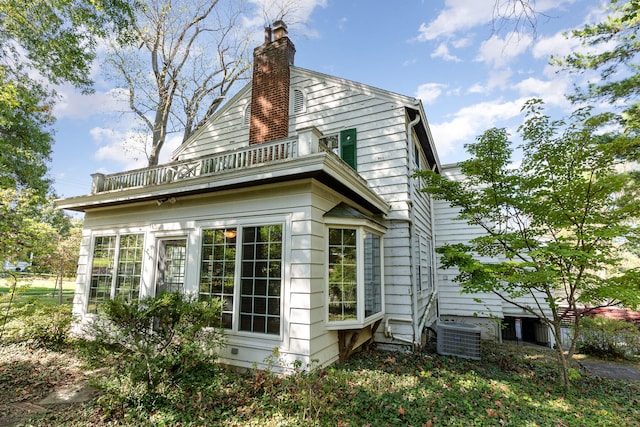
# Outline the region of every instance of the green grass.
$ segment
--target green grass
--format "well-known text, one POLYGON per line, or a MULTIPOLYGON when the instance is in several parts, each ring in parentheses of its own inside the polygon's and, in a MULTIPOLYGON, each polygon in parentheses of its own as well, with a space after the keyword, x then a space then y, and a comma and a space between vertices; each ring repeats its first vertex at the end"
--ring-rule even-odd
MULTIPOLYGON (((37 276, 26 274, 18 275, 18 280, 14 302, 21 302, 29 298, 35 298, 45 303, 58 303, 58 296, 57 291, 54 296, 55 277, 37 276)), ((63 295, 63 303, 70 303, 73 297, 75 289, 75 279, 71 279, 65 278, 62 283, 63 295)), ((12 279, 6 277, 0 279, 0 306, 10 298, 12 279)))
MULTIPOLYGON (((557 383, 552 351, 536 348, 492 344, 483 349, 483 361, 472 361, 429 354, 407 354, 373 351, 358 354, 346 363, 284 377, 265 372, 240 375, 221 370, 212 365, 191 373, 176 384, 169 384, 161 396, 141 393, 128 385, 126 379, 105 372, 93 379, 104 392, 98 400, 76 411, 56 412, 31 420, 29 425, 129 425, 152 426, 168 425, 197 426, 514 426, 637 426, 640 419, 640 383, 595 378, 575 367, 571 392, 566 395, 557 383)), ((97 366, 109 365, 107 361, 101 360, 97 366)))

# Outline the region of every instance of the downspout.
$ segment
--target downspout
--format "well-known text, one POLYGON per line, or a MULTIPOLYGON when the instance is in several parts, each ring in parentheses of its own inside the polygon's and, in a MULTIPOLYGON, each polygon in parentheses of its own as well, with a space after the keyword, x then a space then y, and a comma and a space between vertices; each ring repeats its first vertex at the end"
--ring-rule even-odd
MULTIPOLYGON (((412 301, 412 315, 410 319, 403 318, 387 317, 385 320, 385 328, 384 333, 386 337, 396 341, 407 343, 412 345, 414 350, 419 343, 416 340, 416 321, 415 317, 417 313, 418 298, 416 290, 415 275, 412 267, 411 269, 411 276, 412 278, 410 290, 412 301), (390 325, 391 320, 392 322, 411 323, 413 334, 412 340, 400 337, 394 335, 390 325)), ((409 222, 410 230, 414 229, 415 217, 412 201, 415 190, 415 186, 411 177, 411 165, 413 165, 413 155, 414 151, 413 146, 412 128, 420 121, 421 117, 419 115, 407 124, 407 138, 408 152, 407 175, 409 179, 409 197, 407 201, 407 206, 409 210, 409 222)), ((413 257, 415 253, 414 246, 414 241, 412 233, 410 233, 410 256, 413 257)))
MULTIPOLYGON (((411 231, 410 236, 410 256, 414 257, 416 253, 415 228, 415 212, 413 202, 415 199, 415 183, 412 176, 413 174, 411 169, 416 163, 413 158, 415 151, 413 141, 413 127, 419 123, 421 119, 419 112, 414 119, 408 123, 407 128, 408 155, 409 201, 408 206, 409 210, 410 226, 411 231)), ((418 296, 416 279, 417 277, 413 267, 416 263, 412 262, 411 274, 412 280, 411 279, 412 317, 413 339, 414 345, 419 342, 421 334, 421 330, 416 330, 417 324, 416 316, 419 316, 418 309, 418 296)))

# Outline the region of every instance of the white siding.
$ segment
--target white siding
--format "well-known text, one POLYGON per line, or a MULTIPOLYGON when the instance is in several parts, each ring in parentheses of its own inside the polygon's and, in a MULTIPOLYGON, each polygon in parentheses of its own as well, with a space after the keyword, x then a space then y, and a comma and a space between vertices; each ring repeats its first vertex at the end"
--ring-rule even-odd
MULTIPOLYGON (((461 293, 461 286, 453 280, 458 273, 456 268, 443 269, 438 267, 437 276, 439 295, 439 311, 441 318, 466 318, 467 322, 474 323, 477 317, 483 318, 494 317, 500 319, 506 316, 516 316, 531 317, 531 315, 515 305, 504 302, 501 298, 492 293, 479 293, 471 294, 461 293)), ((436 247, 446 244, 466 243, 471 239, 483 235, 484 231, 478 226, 473 226, 456 219, 458 212, 457 208, 451 207, 448 202, 440 201, 434 201, 434 209, 436 232, 436 247)), ((443 174, 454 180, 464 179, 458 167, 454 166, 443 167, 443 174)), ((533 298, 522 297, 517 299, 517 303, 533 305, 533 298)), ((440 255, 437 259, 437 265, 440 266, 440 255)), ((483 261, 489 261, 486 257, 483 261)))

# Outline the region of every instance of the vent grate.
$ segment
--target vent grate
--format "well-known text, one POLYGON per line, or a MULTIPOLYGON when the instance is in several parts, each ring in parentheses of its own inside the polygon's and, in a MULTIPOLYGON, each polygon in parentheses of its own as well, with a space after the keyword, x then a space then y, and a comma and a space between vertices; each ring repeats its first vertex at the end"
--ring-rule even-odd
POLYGON ((477 360, 481 360, 481 350, 480 346, 481 338, 481 333, 480 328, 474 325, 470 325, 461 323, 449 322, 445 323, 440 323, 437 328, 437 353, 441 355, 448 355, 477 360))
POLYGON ((293 94, 294 94, 293 101, 293 113, 296 114, 301 113, 305 111, 305 104, 304 95, 302 91, 298 89, 294 89, 293 94))

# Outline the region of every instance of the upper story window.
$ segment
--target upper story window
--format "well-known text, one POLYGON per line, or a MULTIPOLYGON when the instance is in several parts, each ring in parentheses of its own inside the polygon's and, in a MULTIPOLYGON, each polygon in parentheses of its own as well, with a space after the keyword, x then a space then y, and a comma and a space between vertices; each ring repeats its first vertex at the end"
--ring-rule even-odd
POLYGON ((355 170, 357 170, 357 132, 355 128, 343 130, 338 133, 326 135, 320 138, 320 143, 323 144, 337 155, 355 170))

